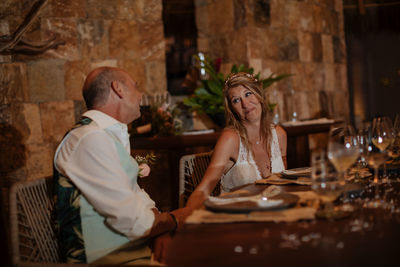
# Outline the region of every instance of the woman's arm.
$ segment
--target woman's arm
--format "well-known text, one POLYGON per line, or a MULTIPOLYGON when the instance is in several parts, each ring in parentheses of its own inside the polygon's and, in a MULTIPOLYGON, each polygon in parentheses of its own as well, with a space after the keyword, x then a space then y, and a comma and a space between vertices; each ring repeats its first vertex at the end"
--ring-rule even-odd
POLYGON ((215 187, 220 179, 225 169, 225 167, 231 158, 236 159, 238 153, 239 147, 239 137, 237 133, 233 130, 229 129, 225 129, 220 136, 214 149, 211 161, 204 175, 202 180, 195 190, 189 198, 186 206, 192 208, 199 208, 203 203, 206 198, 210 195, 212 191, 215 187))
POLYGON ((287 166, 287 135, 285 131, 281 126, 277 125, 276 128, 275 127, 277 133, 279 145, 280 147, 282 159, 286 170, 287 166))

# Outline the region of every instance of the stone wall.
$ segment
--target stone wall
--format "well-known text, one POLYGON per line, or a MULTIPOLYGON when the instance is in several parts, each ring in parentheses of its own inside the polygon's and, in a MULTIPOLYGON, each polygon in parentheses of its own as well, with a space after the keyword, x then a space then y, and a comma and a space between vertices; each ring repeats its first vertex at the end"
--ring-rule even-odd
MULTIPOLYGON (((139 82, 141 89, 149 94, 166 91, 165 48, 162 17, 162 0, 50 0, 23 37, 33 42, 44 41, 56 36, 66 44, 38 55, 0 55, 0 182, 3 187, 16 181, 34 179, 52 174, 52 159, 57 145, 65 133, 76 121, 85 108, 82 100, 81 89, 86 74, 95 67, 103 65, 123 67, 139 82)), ((35 1, 31 0, 1 0, 0 5, 0 35, 12 35, 23 21, 35 1)))
MULTIPOLYGON (((65 45, 38 55, 0 55, 0 152, 0 182, 3 186, 19 180, 29 180, 52 175, 52 159, 56 147, 64 134, 75 122, 85 108, 81 96, 81 87, 87 73, 95 67, 103 65, 118 66, 124 68, 139 81, 141 88, 149 94, 166 91, 165 48, 162 17, 162 0, 50 0, 23 37, 33 41, 44 41, 54 36, 65 41, 65 45)), ((288 93, 292 88, 295 92, 294 103, 300 119, 314 118, 326 115, 336 118, 347 118, 348 112, 345 44, 343 29, 342 0, 195 0, 198 31, 198 49, 213 58, 222 57, 222 70, 227 73, 232 65, 243 63, 255 68, 264 78, 270 74, 293 73, 292 77, 278 83, 269 88, 271 101, 278 103, 278 109, 282 121, 287 120, 288 93)), ((29 0, 2 0, 0 4, 0 35, 11 35, 16 31, 35 1, 29 0)))
POLYGON ((228 73, 233 64, 244 64, 254 68, 256 73, 260 72, 262 77, 268 77, 271 73, 280 74, 293 74, 293 76, 268 88, 269 97, 272 102, 278 103, 277 108, 281 121, 289 120, 288 108, 292 108, 290 93, 294 91, 293 100, 293 105, 298 114, 298 119, 308 119, 328 116, 337 119, 346 119, 348 115, 348 95, 342 0, 245 0, 196 0, 196 21, 198 28, 198 49, 214 59, 221 57, 223 62, 222 71, 228 73))

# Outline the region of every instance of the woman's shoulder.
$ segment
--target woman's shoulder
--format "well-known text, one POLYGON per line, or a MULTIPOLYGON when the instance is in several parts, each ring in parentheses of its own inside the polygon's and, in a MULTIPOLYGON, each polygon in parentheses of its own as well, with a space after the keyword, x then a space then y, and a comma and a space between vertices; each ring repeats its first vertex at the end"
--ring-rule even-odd
POLYGON ((238 134, 236 130, 229 128, 225 128, 222 132, 219 138, 218 143, 222 143, 230 145, 239 144, 240 140, 239 134, 238 134))
POLYGON ((285 130, 284 129, 284 128, 279 125, 276 125, 272 128, 274 128, 276 132, 278 137, 286 137, 286 135, 287 135, 285 130))
POLYGON ((239 134, 238 133, 235 129, 229 128, 225 128, 222 132, 220 136, 220 138, 236 140, 239 140, 240 138, 239 134))

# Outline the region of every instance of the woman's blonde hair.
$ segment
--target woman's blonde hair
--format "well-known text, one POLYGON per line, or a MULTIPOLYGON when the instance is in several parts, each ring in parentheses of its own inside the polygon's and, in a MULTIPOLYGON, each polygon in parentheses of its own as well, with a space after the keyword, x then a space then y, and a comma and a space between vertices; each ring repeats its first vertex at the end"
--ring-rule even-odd
POLYGON ((246 129, 243 124, 239 115, 235 113, 230 100, 229 95, 229 90, 235 87, 242 86, 246 88, 252 92, 258 100, 260 102, 262 111, 261 115, 260 130, 260 135, 264 140, 264 141, 269 158, 270 158, 271 135, 272 115, 269 110, 267 101, 263 90, 262 83, 256 78, 252 75, 248 73, 244 72, 239 72, 230 75, 225 81, 224 92, 225 118, 226 116, 226 127, 236 130, 240 136, 243 141, 248 151, 251 151, 250 147, 250 143, 248 137, 246 129))

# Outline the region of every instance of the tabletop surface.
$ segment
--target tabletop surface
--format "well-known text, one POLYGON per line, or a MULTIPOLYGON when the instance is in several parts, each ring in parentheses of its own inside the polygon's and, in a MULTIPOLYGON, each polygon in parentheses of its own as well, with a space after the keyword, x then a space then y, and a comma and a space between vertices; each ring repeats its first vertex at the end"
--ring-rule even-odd
MULTIPOLYGON (((186 224, 181 230, 177 232, 169 247, 167 255, 167 266, 288 266, 292 265, 329 266, 400 266, 400 221, 399 202, 400 182, 392 182, 391 186, 383 185, 382 189, 388 190, 387 199, 394 199, 387 208, 363 208, 358 199, 352 199, 352 204, 358 209, 346 218, 332 221, 320 219, 287 223, 261 222, 206 224, 186 224)), ((284 186, 286 191, 310 190, 309 186, 290 186, 284 186)), ((362 194, 363 198, 369 197, 374 189, 365 189, 362 194)), ((252 190, 260 190, 260 186, 253 185, 246 187, 252 190)))

